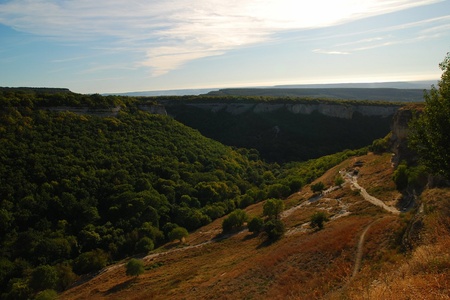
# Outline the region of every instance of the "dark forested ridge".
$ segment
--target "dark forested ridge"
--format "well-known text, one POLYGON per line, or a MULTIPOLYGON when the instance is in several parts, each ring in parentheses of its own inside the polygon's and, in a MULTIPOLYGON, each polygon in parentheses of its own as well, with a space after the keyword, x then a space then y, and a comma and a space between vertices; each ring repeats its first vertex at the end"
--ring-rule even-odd
POLYGON ((212 91, 208 93, 208 95, 227 96, 260 96, 283 97, 306 97, 321 98, 336 99, 359 100, 381 101, 404 102, 423 102, 424 89, 408 89, 386 88, 334 88, 292 88, 284 87, 282 88, 237 88, 221 89, 217 91, 212 91))
POLYGON ((356 152, 349 151, 317 160, 283 167, 261 161, 257 149, 231 148, 208 138, 168 116, 149 113, 139 109, 144 100, 117 96, 83 95, 68 93, 44 93, 40 90, 2 89, 0 96, 0 221, 0 287, 1 299, 28 299, 37 292, 46 289, 63 290, 75 281, 79 275, 99 270, 112 261, 136 254, 145 253, 167 241, 172 230, 179 227, 193 230, 236 209, 270 197, 285 197, 318 176, 328 168, 356 152), (68 110, 54 111, 47 108, 56 106, 100 108, 121 107, 115 116, 98 116, 94 114, 75 113, 68 110))

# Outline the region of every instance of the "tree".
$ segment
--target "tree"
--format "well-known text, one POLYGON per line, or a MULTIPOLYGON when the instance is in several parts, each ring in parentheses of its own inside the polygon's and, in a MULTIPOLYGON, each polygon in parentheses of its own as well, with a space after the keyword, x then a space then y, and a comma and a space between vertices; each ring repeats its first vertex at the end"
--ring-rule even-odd
POLYGON ((140 274, 144 273, 144 266, 142 261, 134 258, 131 258, 126 265, 126 275, 131 276, 135 276, 136 279, 140 274))
POLYGON ((176 227, 169 232, 168 236, 170 240, 171 241, 178 240, 181 242, 189 235, 188 231, 183 227, 176 227))
POLYGON ((279 214, 284 210, 284 204, 282 200, 278 199, 269 199, 264 203, 263 208, 263 215, 266 216, 270 219, 277 219, 279 218, 279 214))
POLYGON ((253 233, 258 233, 263 229, 264 225, 264 223, 262 219, 258 217, 254 217, 253 220, 252 218, 248 224, 248 230, 253 233))
POLYGON ((33 270, 30 277, 29 285, 33 290, 37 291, 41 291, 47 289, 54 289, 58 282, 58 274, 54 267, 47 265, 42 265, 33 270))
POLYGON ((148 237, 143 237, 136 243, 135 248, 137 253, 147 253, 152 250, 154 249, 154 243, 152 239, 148 237))
POLYGON ((285 232, 285 228, 284 224, 281 220, 277 219, 272 219, 265 223, 264 228, 265 231, 269 240, 269 241, 273 241, 277 240, 282 237, 285 232))
POLYGON ((34 299, 37 300, 53 300, 57 299, 57 295, 58 296, 56 291, 51 289, 47 289, 47 290, 42 291, 38 293, 34 299))
POLYGON ((247 221, 248 217, 248 216, 245 211, 244 211, 240 209, 236 209, 231 213, 223 220, 222 225, 223 232, 228 232, 232 230, 236 229, 240 227, 247 221))
POLYGON ((450 178, 450 136, 448 133, 450 126, 450 51, 446 56, 443 62, 439 65, 442 71, 441 79, 438 83, 438 89, 433 85, 430 91, 424 95, 425 101, 425 107, 422 113, 411 121, 409 125, 410 133, 408 138, 410 147, 417 152, 421 161, 435 173, 442 175, 446 178, 450 178))
POLYGON ((311 217, 310 224, 311 222, 311 227, 316 228, 320 229, 319 230, 323 229, 324 223, 324 222, 328 221, 328 216, 323 212, 315 212, 311 217))
POLYGON ((318 182, 318 183, 311 185, 311 190, 315 193, 322 192, 325 188, 325 184, 324 186, 323 182, 318 182))

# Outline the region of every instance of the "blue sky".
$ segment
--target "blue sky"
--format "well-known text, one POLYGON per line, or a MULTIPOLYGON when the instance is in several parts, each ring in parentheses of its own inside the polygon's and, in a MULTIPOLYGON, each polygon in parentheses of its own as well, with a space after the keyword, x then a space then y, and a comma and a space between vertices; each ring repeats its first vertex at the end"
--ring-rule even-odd
POLYGON ((0 0, 0 86, 66 87, 77 93, 124 92, 175 89, 233 87, 287 84, 401 81, 439 79, 441 72, 437 66, 450 50, 450 1, 432 0, 229 0, 95 0, 0 0))

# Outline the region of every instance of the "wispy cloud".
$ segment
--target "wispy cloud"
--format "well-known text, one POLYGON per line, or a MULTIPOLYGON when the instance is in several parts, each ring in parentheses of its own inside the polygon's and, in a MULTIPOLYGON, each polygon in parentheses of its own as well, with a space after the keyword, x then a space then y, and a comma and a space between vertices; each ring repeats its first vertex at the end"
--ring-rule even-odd
POLYGON ((363 32, 354 32, 351 34, 352 40, 349 42, 331 44, 327 49, 318 49, 312 51, 316 53, 330 54, 341 53, 350 54, 355 52, 364 51, 377 48, 395 45, 412 43, 432 39, 440 38, 444 35, 449 35, 450 29, 450 16, 443 16, 445 17, 431 18, 415 22, 411 22, 400 25, 381 27, 371 30, 367 30, 363 32), (358 36, 363 36, 363 38, 358 39, 358 36))
MULTIPOLYGON (((170 1, 146 0, 123 1, 119 0, 79 0, 75 1, 29 0, 13 0, 0 3, 0 22, 17 30, 43 36, 69 41, 89 42, 91 47, 109 47, 118 51, 133 51, 141 54, 142 59, 140 65, 150 67, 153 75, 157 76, 178 68, 189 61, 210 56, 221 55, 232 49, 270 41, 276 33, 288 30, 308 29, 330 26, 368 17, 438 2, 438 0, 344 0, 340 1, 330 0, 301 1, 295 0, 200 0, 194 1, 174 0, 170 1)), ((335 49, 317 49, 320 53, 347 54, 351 51, 335 49)))

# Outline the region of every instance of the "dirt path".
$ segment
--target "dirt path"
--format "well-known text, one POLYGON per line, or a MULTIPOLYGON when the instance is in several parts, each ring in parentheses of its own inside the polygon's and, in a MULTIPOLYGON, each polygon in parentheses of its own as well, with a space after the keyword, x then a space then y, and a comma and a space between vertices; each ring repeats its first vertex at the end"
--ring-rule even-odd
POLYGON ((357 247, 356 255, 355 264, 353 269, 352 278, 356 276, 356 275, 359 271, 361 267, 362 258, 363 254, 363 250, 365 239, 366 234, 369 229, 370 229, 372 225, 383 219, 384 218, 380 218, 378 219, 373 221, 369 224, 366 226, 364 230, 360 236, 357 247))
POLYGON ((371 203, 376 206, 380 207, 389 212, 395 214, 399 214, 400 212, 399 210, 394 207, 386 205, 384 202, 377 198, 370 195, 366 190, 366 189, 360 186, 357 181, 357 176, 352 176, 351 174, 347 173, 346 172, 344 176, 341 172, 341 176, 343 176, 347 183, 348 182, 351 186, 351 187, 360 191, 362 197, 367 201, 371 203))
POLYGON ((365 228, 360 237, 358 242, 356 255, 355 264, 353 270, 352 277, 356 276, 360 268, 362 259, 363 251, 363 247, 365 239, 365 236, 367 232, 370 228, 374 222, 372 222, 365 228))

